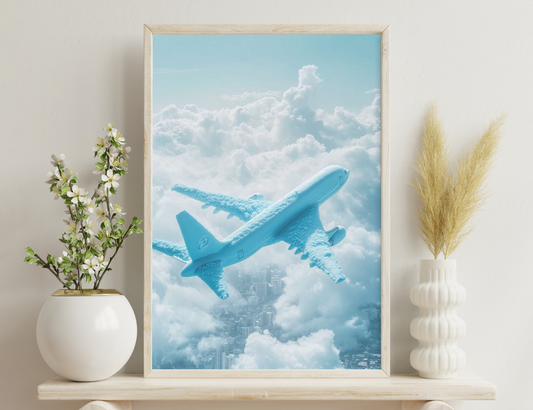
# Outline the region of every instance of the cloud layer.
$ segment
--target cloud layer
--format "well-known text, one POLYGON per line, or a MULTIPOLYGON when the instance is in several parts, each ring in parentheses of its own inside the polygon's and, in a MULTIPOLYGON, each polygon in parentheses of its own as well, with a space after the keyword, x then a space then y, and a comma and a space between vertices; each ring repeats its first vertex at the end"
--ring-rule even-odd
POLYGON ((342 364, 339 358, 339 350, 335 347, 333 331, 327 330, 320 330, 307 336, 302 337, 295 341, 290 341, 286 343, 282 343, 268 334, 253 333, 248 337, 244 354, 239 356, 234 367, 236 369, 328 369, 343 368, 342 364))
MULTIPOLYGON (((333 250, 348 280, 335 285, 324 273, 302 261, 282 244, 264 248, 251 258, 227 270, 254 271, 273 262, 286 269, 285 289, 276 302, 275 323, 284 330, 284 343, 268 335, 249 335, 245 352, 237 361, 239 367, 252 366, 268 368, 268 359, 282 366, 302 366, 301 360, 283 364, 280 358, 266 353, 270 347, 282 356, 304 342, 314 352, 324 352, 312 366, 336 366, 334 350, 347 351, 379 339, 371 313, 380 302, 380 94, 373 90, 367 107, 358 112, 337 106, 331 113, 315 107, 317 94, 324 85, 316 66, 310 65, 298 70, 298 84, 283 92, 250 93, 222 98, 236 102, 236 107, 210 110, 191 105, 180 108, 170 105, 154 116, 153 193, 153 238, 182 242, 182 237, 174 215, 186 209, 220 240, 242 225, 236 218, 227 220, 223 214, 215 215, 201 208, 201 204, 169 190, 173 184, 180 183, 202 189, 245 198, 257 192, 263 193, 266 200, 276 200, 328 165, 340 165, 351 171, 347 185, 319 209, 325 229, 340 225, 347 227, 347 237, 333 250)), ((205 343, 219 343, 220 324, 212 313, 221 303, 198 278, 180 278, 179 274, 182 264, 164 256, 154 254, 154 351, 171 363, 196 363, 205 343)), ((245 303, 236 289, 230 288, 229 309, 245 303)))

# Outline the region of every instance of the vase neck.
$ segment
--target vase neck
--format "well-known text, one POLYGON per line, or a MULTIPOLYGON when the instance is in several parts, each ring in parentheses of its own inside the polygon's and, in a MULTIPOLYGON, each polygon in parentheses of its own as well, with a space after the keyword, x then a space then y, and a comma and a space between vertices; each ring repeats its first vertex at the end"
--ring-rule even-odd
POLYGON ((456 281, 456 260, 422 260, 420 264, 420 282, 439 282, 456 281))

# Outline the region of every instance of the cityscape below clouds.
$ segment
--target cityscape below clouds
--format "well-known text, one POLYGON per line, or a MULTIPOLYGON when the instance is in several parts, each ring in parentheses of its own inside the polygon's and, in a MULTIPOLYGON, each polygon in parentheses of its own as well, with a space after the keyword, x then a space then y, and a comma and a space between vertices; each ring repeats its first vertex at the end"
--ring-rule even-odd
POLYGON ((153 252, 152 263, 153 282, 152 337, 153 369, 381 369, 381 300, 380 49, 379 36, 215 36, 154 36, 154 80, 152 238, 184 243, 175 215, 185 209, 220 241, 242 226, 243 222, 202 208, 203 204, 169 189, 177 183, 206 191, 245 198, 260 192, 267 201, 277 201, 326 166, 339 165, 351 172, 344 187, 320 207, 320 218, 326 231, 340 225, 346 229, 346 238, 331 248, 347 280, 336 284, 318 268, 312 268, 282 242, 266 247, 239 264, 225 268, 229 297, 222 301, 197 277, 181 277, 184 264, 158 252, 153 252), (216 66, 207 61, 206 53, 216 56, 216 66))
MULTIPOLYGON (((246 302, 238 299, 237 306, 230 304, 217 305, 213 308, 212 315, 221 324, 220 331, 216 333, 219 338, 217 345, 210 350, 206 348, 200 361, 195 363, 190 363, 186 368, 209 369, 222 369, 249 368, 239 360, 244 354, 248 337, 254 333, 269 336, 278 340, 284 340, 283 330, 280 326, 275 324, 276 309, 275 304, 277 297, 283 293, 285 272, 280 268, 274 265, 269 265, 264 269, 247 274, 239 271, 234 271, 226 275, 228 283, 239 292, 246 302)), ((380 307, 369 305, 365 310, 372 331, 367 340, 356 349, 349 351, 338 352, 339 368, 350 369, 381 369, 381 357, 380 344, 375 342, 380 336, 380 307)), ((154 354, 154 368, 163 369, 173 369, 186 367, 182 359, 178 359, 176 363, 171 359, 167 359, 165 352, 154 354)))

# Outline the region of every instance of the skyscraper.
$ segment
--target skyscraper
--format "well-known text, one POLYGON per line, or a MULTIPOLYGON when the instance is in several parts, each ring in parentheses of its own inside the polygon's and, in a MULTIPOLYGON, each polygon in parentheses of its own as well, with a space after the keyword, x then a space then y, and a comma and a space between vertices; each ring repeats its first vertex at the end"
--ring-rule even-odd
POLYGON ((269 283, 263 282, 261 283, 257 283, 256 285, 256 289, 257 297, 260 299, 258 300, 263 300, 267 298, 268 294, 269 283))

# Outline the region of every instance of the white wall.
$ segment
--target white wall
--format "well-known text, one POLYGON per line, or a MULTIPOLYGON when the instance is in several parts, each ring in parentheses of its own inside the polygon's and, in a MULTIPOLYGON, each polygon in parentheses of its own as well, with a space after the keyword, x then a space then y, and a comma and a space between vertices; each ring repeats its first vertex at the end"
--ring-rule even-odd
MULTIPOLYGON (((83 181, 92 178, 91 145, 106 121, 114 121, 134 148, 128 177, 121 181, 121 197, 129 216, 143 214, 143 23, 390 23, 391 35, 392 272, 392 372, 412 372, 408 354, 416 344, 409 334, 409 322, 418 313, 409 300, 409 290, 417 280, 417 260, 429 256, 417 234, 415 212, 416 196, 409 183, 423 125, 424 112, 431 100, 437 100, 445 117, 454 155, 463 154, 492 118, 505 110, 509 115, 504 142, 490 183, 491 197, 468 241, 456 252, 461 282, 467 289, 467 301, 460 311, 468 326, 468 334, 459 345, 466 351, 468 363, 464 373, 474 373, 498 385, 498 401, 466 403, 463 409, 526 409, 533 385, 533 297, 533 273, 528 261, 533 244, 532 102, 533 88, 533 2, 526 0, 427 1, 346 0, 284 1, 251 0, 53 1, 3 0, 0 5, 0 98, 2 183, 0 256, 1 266, 0 309, 1 407, 8 409, 78 409, 79 403, 37 402, 36 385, 54 376, 38 352, 34 333, 38 313, 46 297, 59 286, 48 272, 23 264, 25 246, 58 254, 63 211, 59 203, 53 201, 44 182, 50 153, 65 153, 83 181)), ((125 292, 140 319, 142 312, 142 237, 130 239, 105 285, 125 292)), ((260 403, 145 403, 135 404, 136 409, 167 409, 180 407, 201 410, 216 406, 222 408, 297 409, 399 409, 399 403, 260 403)), ((140 342, 124 371, 134 373, 142 372, 142 346, 140 342)))

